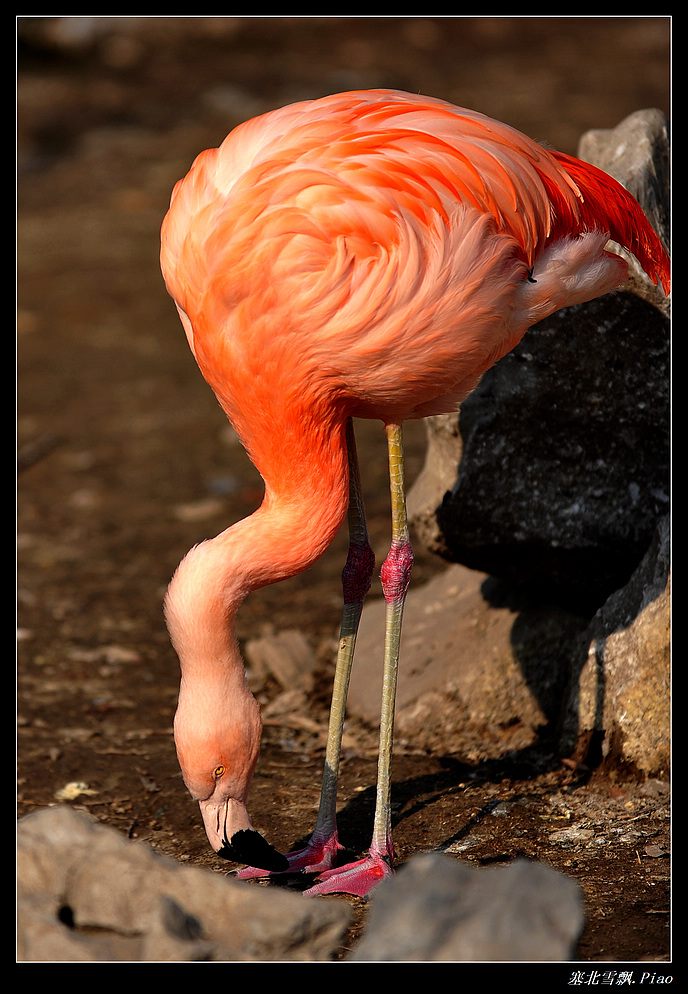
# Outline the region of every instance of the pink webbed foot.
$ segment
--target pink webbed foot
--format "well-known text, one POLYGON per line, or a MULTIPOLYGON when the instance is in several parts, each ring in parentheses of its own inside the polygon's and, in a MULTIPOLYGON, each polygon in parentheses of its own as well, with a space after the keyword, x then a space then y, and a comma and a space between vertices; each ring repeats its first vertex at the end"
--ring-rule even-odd
POLYGON ((336 834, 324 839, 316 839, 312 838, 304 849, 287 853, 286 858, 289 863, 289 869, 282 871, 271 871, 255 867, 247 866, 236 872, 237 879, 250 879, 258 877, 272 877, 303 873, 314 874, 329 870, 335 863, 338 850, 342 848, 336 834))
POLYGON ((304 892, 304 896, 317 896, 327 894, 344 893, 366 898, 385 878, 392 876, 394 872, 389 861, 381 855, 370 853, 367 857, 352 863, 325 871, 321 873, 316 884, 304 892))

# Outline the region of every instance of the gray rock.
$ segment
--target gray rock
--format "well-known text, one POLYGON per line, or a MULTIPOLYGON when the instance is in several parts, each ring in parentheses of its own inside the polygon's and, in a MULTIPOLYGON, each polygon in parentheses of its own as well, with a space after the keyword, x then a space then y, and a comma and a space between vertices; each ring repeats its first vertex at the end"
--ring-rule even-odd
POLYGON ((207 870, 180 865, 143 845, 129 840, 85 814, 63 805, 33 813, 18 822, 17 841, 18 908, 17 955, 20 961, 280 961, 312 961, 333 959, 349 924, 351 911, 343 902, 305 901, 302 896, 272 889, 268 891, 207 870))
POLYGON ((583 926, 583 914, 580 888, 576 883, 549 867, 520 860, 503 867, 475 868, 438 853, 414 857, 393 878, 381 885, 373 895, 367 929, 348 961, 560 961, 570 959, 583 926))

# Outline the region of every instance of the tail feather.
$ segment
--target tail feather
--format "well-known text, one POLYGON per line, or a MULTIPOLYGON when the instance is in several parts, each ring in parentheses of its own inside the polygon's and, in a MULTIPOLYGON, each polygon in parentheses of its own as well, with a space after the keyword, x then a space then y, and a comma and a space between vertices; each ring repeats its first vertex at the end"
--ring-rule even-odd
POLYGON ((661 282, 665 295, 670 293, 670 260, 658 236, 650 224, 637 201, 623 186, 606 173, 592 165, 565 154, 552 151, 553 155, 576 183, 581 193, 580 221, 582 229, 599 229, 602 224, 613 239, 631 252, 654 283, 661 282))

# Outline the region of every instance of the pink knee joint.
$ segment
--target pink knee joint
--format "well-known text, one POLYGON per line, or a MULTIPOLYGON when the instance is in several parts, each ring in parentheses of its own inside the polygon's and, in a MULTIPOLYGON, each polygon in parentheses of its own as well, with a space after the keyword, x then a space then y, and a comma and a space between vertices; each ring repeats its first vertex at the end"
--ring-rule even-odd
POLYGON ((409 541, 401 543, 393 543, 381 569, 381 580, 385 600, 389 603, 404 597, 408 589, 414 557, 409 541))
POLYGON ((344 602, 347 604, 362 603, 370 588, 375 565, 375 558, 374 553, 370 545, 366 543, 350 543, 347 559, 342 572, 342 579, 344 602))

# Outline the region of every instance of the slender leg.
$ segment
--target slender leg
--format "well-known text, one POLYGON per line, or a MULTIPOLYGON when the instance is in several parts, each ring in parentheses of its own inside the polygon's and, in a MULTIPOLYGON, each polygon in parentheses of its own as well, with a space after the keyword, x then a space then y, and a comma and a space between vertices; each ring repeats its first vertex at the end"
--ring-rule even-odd
MULTIPOLYGON (((318 873, 333 866, 339 848, 336 820, 336 804, 341 744, 347 696, 358 629, 364 600, 370 586, 374 569, 374 554, 369 541, 360 481, 360 475, 353 426, 350 418, 347 424, 347 436, 350 496, 348 513, 349 547, 347 559, 342 576, 344 605, 334 681, 320 803, 315 828, 308 844, 304 849, 287 854, 289 869, 283 873, 305 872, 318 873)), ((259 876, 272 876, 277 874, 252 867, 246 867, 236 873, 243 879, 259 876)))
POLYGON ((377 799, 372 840, 368 856, 360 861, 322 873, 317 884, 304 893, 311 895, 342 892, 365 896, 386 876, 392 873, 394 854, 391 829, 391 764, 400 636, 405 599, 409 583, 413 560, 407 523, 403 465, 403 448, 400 425, 388 425, 387 430, 392 510, 392 541, 390 551, 382 567, 381 576, 386 605, 386 628, 378 769, 377 799))
POLYGON ((347 427, 350 479, 350 497, 348 514, 349 550, 342 576, 344 604, 333 690, 320 805, 315 829, 308 848, 318 847, 326 856, 315 866, 311 860, 310 872, 319 872, 332 866, 339 847, 336 823, 336 800, 342 735, 349 684, 357 636, 364 600, 370 588, 374 567, 374 554, 370 545, 361 490, 359 469, 352 424, 349 419, 347 427))

